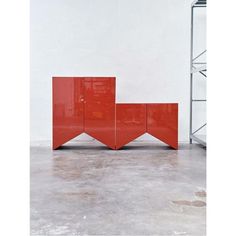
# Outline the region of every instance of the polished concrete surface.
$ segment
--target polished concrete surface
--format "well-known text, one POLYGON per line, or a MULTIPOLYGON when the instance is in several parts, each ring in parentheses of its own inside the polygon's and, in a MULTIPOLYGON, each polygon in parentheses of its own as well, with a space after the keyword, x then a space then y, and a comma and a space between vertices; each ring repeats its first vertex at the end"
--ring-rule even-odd
POLYGON ((152 235, 169 236, 176 235, 206 236, 206 150, 197 144, 182 144, 178 151, 171 149, 164 145, 153 142, 146 143, 142 142, 134 142, 118 151, 110 150, 96 142, 71 143, 59 150, 53 151, 49 147, 44 145, 31 147, 31 235, 152 235))

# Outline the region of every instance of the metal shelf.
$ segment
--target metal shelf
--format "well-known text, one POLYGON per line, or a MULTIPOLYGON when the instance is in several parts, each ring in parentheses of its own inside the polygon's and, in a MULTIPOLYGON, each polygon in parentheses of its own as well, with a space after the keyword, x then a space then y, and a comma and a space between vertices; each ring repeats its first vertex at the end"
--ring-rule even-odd
POLYGON ((189 133, 190 140, 190 144, 193 141, 197 142, 202 145, 206 147, 207 143, 206 140, 206 136, 198 135, 198 132, 208 125, 206 123, 201 126, 197 129, 193 131, 193 103, 198 102, 206 102, 206 99, 194 99, 193 96, 193 92, 194 88, 193 84, 193 80, 198 78, 194 78, 196 73, 197 74, 201 74, 203 78, 207 78, 207 73, 206 75, 207 69, 207 63, 205 62, 196 62, 196 60, 200 58, 202 55, 206 54, 207 49, 200 53, 195 57, 193 57, 193 29, 194 9, 197 7, 206 7, 206 0, 196 0, 192 3, 191 8, 191 51, 190 56, 191 54, 190 67, 190 117, 190 135, 189 133))
POLYGON ((204 0, 195 0, 192 5, 194 6, 192 7, 206 7, 206 2, 208 1, 204 0))
POLYGON ((191 135, 191 139, 206 147, 206 143, 207 145, 206 140, 206 136, 200 135, 196 136, 198 135, 191 135))
POLYGON ((206 71, 206 64, 200 67, 193 67, 192 69, 192 73, 194 73, 206 71))

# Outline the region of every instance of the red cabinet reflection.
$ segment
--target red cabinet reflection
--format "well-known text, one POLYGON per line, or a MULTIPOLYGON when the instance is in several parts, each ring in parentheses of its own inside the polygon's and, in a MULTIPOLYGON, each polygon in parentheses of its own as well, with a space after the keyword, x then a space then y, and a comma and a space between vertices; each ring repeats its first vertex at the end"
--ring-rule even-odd
POLYGON ((178 149, 178 104, 174 103, 156 104, 115 104, 115 77, 53 77, 53 149, 57 149, 63 144, 84 132, 106 145, 112 149, 118 149, 130 142, 146 132, 159 139, 175 149, 178 149))

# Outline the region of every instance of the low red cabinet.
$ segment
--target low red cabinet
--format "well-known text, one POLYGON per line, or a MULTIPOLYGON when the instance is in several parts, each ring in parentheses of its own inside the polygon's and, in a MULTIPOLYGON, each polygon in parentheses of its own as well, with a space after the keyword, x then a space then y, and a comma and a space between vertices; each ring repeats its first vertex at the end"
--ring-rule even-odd
POLYGON ((53 149, 57 149, 62 145, 82 133, 86 133, 92 137, 103 143, 112 149, 118 149, 140 136, 146 132, 159 139, 175 149, 178 149, 178 103, 172 103, 130 104, 115 104, 115 77, 53 77, 53 149))

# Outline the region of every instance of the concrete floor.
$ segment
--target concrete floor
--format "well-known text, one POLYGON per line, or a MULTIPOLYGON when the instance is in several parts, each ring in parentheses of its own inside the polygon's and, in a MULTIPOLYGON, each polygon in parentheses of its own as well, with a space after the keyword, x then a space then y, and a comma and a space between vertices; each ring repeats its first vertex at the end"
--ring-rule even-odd
POLYGON ((76 147, 74 142, 59 150, 53 151, 46 145, 31 147, 31 235, 152 235, 169 236, 176 235, 201 236, 206 235, 206 154, 205 149, 195 144, 191 145, 183 144, 178 151, 170 149, 164 145, 153 142, 146 143, 142 142, 133 142, 123 149, 118 151, 110 150, 96 142, 84 143, 80 142, 76 147))

